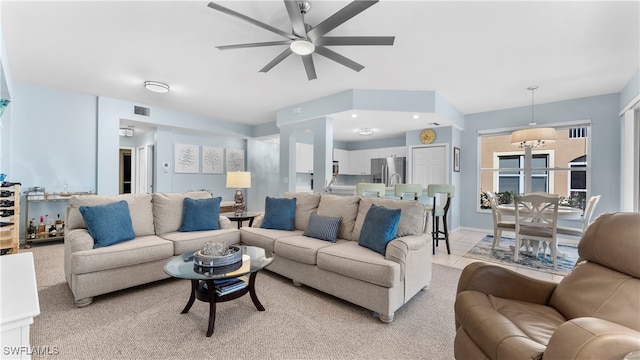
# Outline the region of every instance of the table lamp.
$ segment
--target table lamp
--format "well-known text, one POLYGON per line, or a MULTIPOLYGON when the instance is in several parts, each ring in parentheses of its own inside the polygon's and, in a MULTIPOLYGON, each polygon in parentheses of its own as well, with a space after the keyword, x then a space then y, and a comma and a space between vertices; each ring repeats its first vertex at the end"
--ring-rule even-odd
POLYGON ((232 207, 234 214, 242 214, 245 210, 244 197, 242 189, 251 187, 251 173, 243 171, 237 171, 233 172, 227 172, 226 187, 229 188, 237 188, 234 198, 235 203, 232 207))

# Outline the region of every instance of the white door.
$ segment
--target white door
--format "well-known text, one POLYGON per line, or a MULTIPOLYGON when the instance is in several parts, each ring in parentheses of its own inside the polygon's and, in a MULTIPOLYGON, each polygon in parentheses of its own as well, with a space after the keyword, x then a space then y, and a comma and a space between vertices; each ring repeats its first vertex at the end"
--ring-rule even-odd
POLYGON ((137 149, 137 157, 136 176, 137 180, 136 193, 146 193, 147 185, 147 160, 148 162, 146 150, 144 146, 137 149))
POLYGON ((425 188, 430 184, 444 184, 448 183, 448 167, 447 146, 441 145, 436 146, 416 147, 412 149, 412 168, 411 183, 416 184, 420 184, 425 188))

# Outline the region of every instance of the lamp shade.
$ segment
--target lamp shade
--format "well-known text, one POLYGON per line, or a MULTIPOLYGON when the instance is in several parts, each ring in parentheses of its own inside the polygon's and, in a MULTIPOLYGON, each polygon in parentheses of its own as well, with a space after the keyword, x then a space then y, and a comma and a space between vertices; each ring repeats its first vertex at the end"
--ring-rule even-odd
POLYGON ((227 172, 226 187, 229 188, 234 188, 238 189, 243 188, 251 188, 251 172, 235 171, 237 172, 227 172))
POLYGON ((528 129, 517 130, 512 132, 511 139, 512 145, 523 147, 539 147, 549 143, 555 142, 556 138, 556 133, 554 128, 526 128, 528 129))

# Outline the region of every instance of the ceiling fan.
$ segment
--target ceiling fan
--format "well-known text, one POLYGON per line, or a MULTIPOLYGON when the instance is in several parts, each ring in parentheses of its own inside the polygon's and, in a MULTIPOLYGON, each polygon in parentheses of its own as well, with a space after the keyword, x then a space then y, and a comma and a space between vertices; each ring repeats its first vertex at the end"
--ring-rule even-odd
POLYGON ((316 53, 358 72, 364 68, 364 66, 331 50, 326 46, 349 46, 358 45, 377 46, 384 45, 389 46, 394 44, 395 36, 344 36, 332 37, 324 35, 378 2, 378 0, 371 1, 357 0, 350 3, 340 10, 314 27, 305 23, 304 16, 310 9, 310 3, 306 1, 284 0, 285 5, 292 25, 292 32, 288 33, 279 29, 217 4, 210 2, 208 7, 240 19, 284 37, 287 40, 219 46, 216 47, 221 50, 269 46, 287 45, 286 49, 261 69, 260 72, 267 72, 293 53, 301 56, 308 79, 312 80, 317 78, 312 54, 316 53))

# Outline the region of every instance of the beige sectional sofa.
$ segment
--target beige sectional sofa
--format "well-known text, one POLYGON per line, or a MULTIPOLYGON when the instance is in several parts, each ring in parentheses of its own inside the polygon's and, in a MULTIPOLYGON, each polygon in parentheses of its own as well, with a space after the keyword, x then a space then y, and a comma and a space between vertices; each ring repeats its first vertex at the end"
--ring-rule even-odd
POLYGON ((95 296, 163 279, 168 277, 163 270, 164 264, 173 256, 201 249, 205 242, 213 240, 229 244, 236 244, 240 242, 239 230, 225 217, 219 217, 219 230, 184 232, 178 231, 182 221, 184 197, 197 199, 210 198, 211 194, 205 191, 200 192, 179 193, 130 194, 110 196, 94 195, 78 195, 70 198, 66 216, 65 249, 65 276, 73 293, 75 302, 78 307, 90 305, 95 296), (94 249, 94 240, 89 233, 79 207, 109 204, 122 200, 127 201, 133 227, 136 237, 132 240, 94 249))
POLYGON ((260 228, 261 218, 256 219, 252 227, 241 227, 241 240, 243 244, 262 247, 272 252, 276 260, 266 269, 292 279, 295 285, 304 284, 376 312, 381 322, 391 322, 396 311, 422 289, 428 287, 431 279, 431 239, 429 234, 424 232, 428 216, 423 204, 414 201, 369 197, 322 194, 286 193, 283 197, 296 199, 295 230, 291 231, 260 228), (372 204, 392 209, 401 209, 401 216, 396 238, 387 244, 385 256, 358 244, 365 217, 372 204), (312 213, 325 216, 342 217, 338 233, 338 240, 334 243, 303 236, 312 213))
POLYGON ((424 231, 428 217, 423 205, 415 201, 322 194, 288 193, 283 197, 296 198, 295 227, 293 231, 260 228, 263 214, 254 221, 253 227, 244 227, 239 230, 224 216, 219 219, 220 230, 185 232, 178 231, 182 221, 184 197, 205 198, 212 196, 207 192, 135 194, 111 196, 89 195, 71 197, 67 211, 67 230, 65 236, 65 275, 73 293, 76 305, 80 307, 89 305, 95 296, 166 278, 163 267, 170 257, 201 249, 206 241, 213 240, 229 244, 241 243, 265 248, 274 254, 275 260, 267 269, 292 279, 295 285, 304 284, 371 310, 384 322, 391 322, 396 311, 422 289, 428 287, 431 279, 431 236, 424 231), (79 207, 114 203, 123 200, 127 200, 136 238, 94 250, 94 240, 88 231, 79 207), (397 237, 387 244, 385 256, 359 245, 358 241, 367 212, 373 204, 392 209, 401 209, 397 237), (304 236, 312 213, 320 215, 342 218, 335 243, 304 236))

